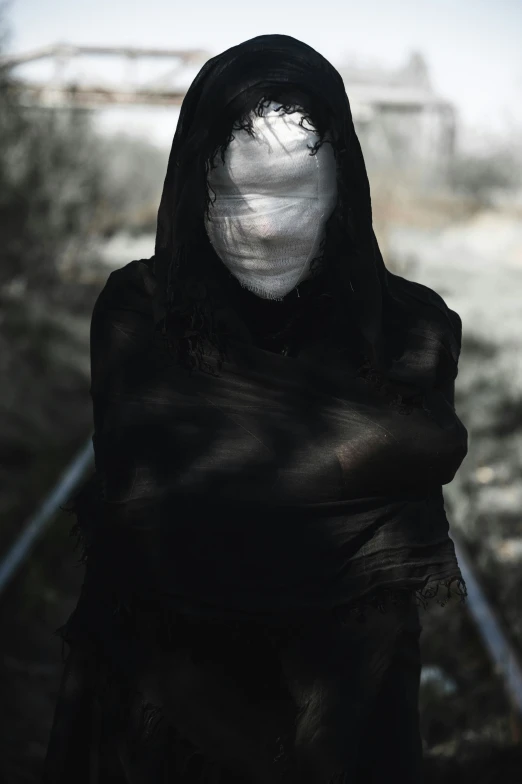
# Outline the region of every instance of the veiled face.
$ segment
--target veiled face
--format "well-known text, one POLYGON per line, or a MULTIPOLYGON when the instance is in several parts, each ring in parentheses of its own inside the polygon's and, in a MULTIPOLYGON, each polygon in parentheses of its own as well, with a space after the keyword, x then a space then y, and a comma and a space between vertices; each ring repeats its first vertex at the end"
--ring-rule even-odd
POLYGON ((313 156, 310 149, 320 137, 303 118, 302 113, 285 114, 280 111, 280 104, 271 103, 262 116, 252 115, 254 136, 244 130, 234 131, 234 136, 225 153, 224 162, 218 157, 216 168, 210 170, 208 183, 215 200, 205 221, 208 236, 218 256, 242 285, 264 298, 282 298, 309 275, 311 262, 318 254, 326 223, 337 203, 336 161, 331 145, 325 142, 313 156))

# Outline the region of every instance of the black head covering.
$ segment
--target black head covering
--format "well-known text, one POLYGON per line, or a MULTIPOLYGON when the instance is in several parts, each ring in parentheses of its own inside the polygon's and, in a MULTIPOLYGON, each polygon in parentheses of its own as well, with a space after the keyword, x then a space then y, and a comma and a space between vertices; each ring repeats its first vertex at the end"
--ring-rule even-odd
MULTIPOLYGON (((434 371, 447 378, 456 376, 461 334, 461 320, 433 290, 390 273, 385 267, 373 229, 370 190, 363 156, 353 123, 349 102, 341 76, 327 60, 310 46, 286 35, 262 35, 235 46, 208 61, 194 80, 184 99, 170 155, 158 217, 154 268, 161 290, 180 291, 191 275, 196 283, 207 282, 212 274, 201 263, 206 238, 203 226, 203 212, 208 199, 206 180, 209 160, 230 136, 232 126, 241 110, 254 108, 259 100, 270 98, 283 102, 285 95, 302 96, 312 115, 322 134, 327 129, 337 157, 339 204, 326 230, 337 237, 334 253, 337 277, 332 287, 337 310, 349 312, 343 329, 355 324, 363 338, 364 352, 372 369, 399 383, 405 382, 422 391, 434 383, 434 371)), ((184 298, 190 296, 184 287, 184 298)))

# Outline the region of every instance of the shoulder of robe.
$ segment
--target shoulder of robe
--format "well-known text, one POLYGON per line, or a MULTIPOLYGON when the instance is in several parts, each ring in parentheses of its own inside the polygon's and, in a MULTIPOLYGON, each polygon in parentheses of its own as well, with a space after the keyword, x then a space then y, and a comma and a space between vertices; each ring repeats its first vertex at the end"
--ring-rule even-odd
POLYGON ((457 367, 462 345, 462 321, 460 315, 449 307, 443 297, 433 289, 424 284, 408 280, 397 275, 389 273, 389 278, 391 282, 390 288, 393 293, 398 293, 401 299, 404 294, 407 301, 416 302, 422 309, 427 322, 432 327, 433 332, 444 345, 453 360, 455 377, 457 372, 457 367))
POLYGON ((111 272, 95 303, 95 309, 142 309, 151 313, 151 297, 155 289, 156 282, 152 270, 152 259, 132 260, 126 265, 111 272))
POLYGON ((91 378, 91 396, 106 391, 108 379, 114 376, 118 369, 147 346, 154 329, 154 313, 152 299, 155 283, 150 260, 134 260, 123 267, 111 272, 95 303, 91 319, 90 332, 91 378))

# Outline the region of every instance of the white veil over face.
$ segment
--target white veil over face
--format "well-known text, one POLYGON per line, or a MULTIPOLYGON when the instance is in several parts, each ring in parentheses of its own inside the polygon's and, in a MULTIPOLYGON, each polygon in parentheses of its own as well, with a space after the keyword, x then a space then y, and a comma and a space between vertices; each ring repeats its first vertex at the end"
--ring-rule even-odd
POLYGON ((207 178, 212 199, 205 225, 209 239, 217 255, 242 286, 264 299, 281 299, 309 276, 312 261, 318 255, 326 224, 337 203, 336 159, 331 144, 324 142, 313 156, 310 149, 320 137, 299 112, 288 114, 280 111, 281 105, 272 101, 260 116, 252 112, 253 136, 243 129, 234 131, 234 137, 225 152, 224 161, 218 157, 207 178))

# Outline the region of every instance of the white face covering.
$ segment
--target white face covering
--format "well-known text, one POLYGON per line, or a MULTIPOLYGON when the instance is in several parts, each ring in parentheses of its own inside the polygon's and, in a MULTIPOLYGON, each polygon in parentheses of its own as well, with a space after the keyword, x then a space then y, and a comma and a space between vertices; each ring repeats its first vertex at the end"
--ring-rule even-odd
POLYGON ((281 299, 310 275, 311 262, 318 254, 327 221, 337 202, 336 163, 331 143, 324 143, 313 156, 309 149, 320 137, 310 126, 301 127, 302 113, 286 114, 277 111, 281 104, 271 103, 262 116, 252 115, 254 137, 250 136, 246 130, 234 131, 234 139, 225 151, 225 164, 218 155, 215 168, 210 170, 208 181, 214 201, 209 210, 209 219, 205 218, 205 227, 213 248, 228 269, 242 285, 262 298, 281 299))

